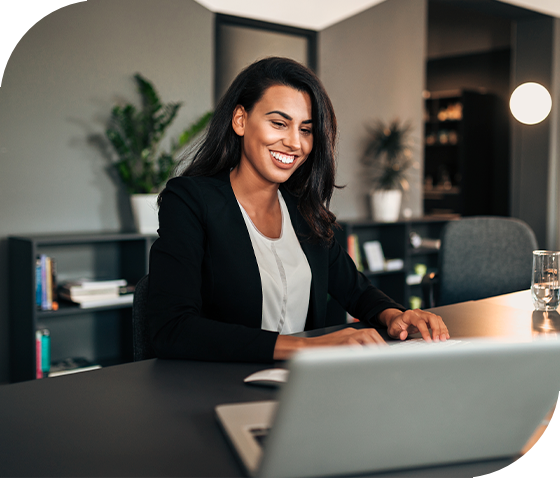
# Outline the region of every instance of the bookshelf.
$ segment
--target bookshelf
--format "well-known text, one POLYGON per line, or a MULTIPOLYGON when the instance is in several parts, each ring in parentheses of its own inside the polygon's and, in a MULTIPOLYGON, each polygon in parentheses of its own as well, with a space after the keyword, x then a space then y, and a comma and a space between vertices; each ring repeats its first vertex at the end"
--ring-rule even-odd
POLYGON ((508 215, 507 191, 508 157, 508 147, 507 118, 504 118, 504 108, 497 96, 489 93, 457 90, 453 91, 430 93, 425 102, 424 182, 424 211, 429 214, 457 213, 463 215, 508 215))
POLYGON ((60 300, 59 310, 38 310, 35 300, 36 280, 36 259, 41 253, 56 259, 58 282, 83 278, 102 280, 122 278, 133 285, 148 272, 149 249, 156 237, 132 233, 101 233, 91 234, 8 236, 9 263, 10 319, 10 370, 12 383, 36 378, 35 331, 42 327, 49 328, 51 339, 51 360, 56 361, 71 357, 83 357, 101 365, 107 365, 132 361, 131 304, 124 304, 86 309, 60 300))
MULTIPOLYGON (((419 282, 420 277, 415 274, 415 265, 422 264, 426 266, 427 272, 431 272, 437 270, 439 249, 432 246, 424 246, 414 247, 411 243, 411 233, 429 242, 440 239, 442 230, 445 225, 452 217, 427 217, 392 223, 381 223, 365 221, 339 222, 341 229, 336 231, 336 237, 341 245, 347 245, 350 234, 357 237, 363 268, 363 272, 373 284, 403 306, 410 307, 410 297, 422 297, 421 286, 419 282), (402 259, 403 267, 398 270, 386 270, 374 272, 369 271, 364 247, 364 243, 370 241, 380 241, 385 259, 402 259)), ((341 307, 335 312, 331 306, 330 314, 345 314, 341 307)))

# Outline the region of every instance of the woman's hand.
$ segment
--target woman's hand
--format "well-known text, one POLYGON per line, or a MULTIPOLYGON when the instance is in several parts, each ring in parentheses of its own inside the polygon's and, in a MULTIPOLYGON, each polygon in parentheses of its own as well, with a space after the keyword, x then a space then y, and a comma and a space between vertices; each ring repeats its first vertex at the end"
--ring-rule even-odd
POLYGON ((274 360, 283 360, 288 358, 299 349, 311 347, 321 347, 347 345, 351 345, 360 346, 377 344, 375 345, 387 346, 387 344, 376 330, 371 328, 357 329, 349 327, 322 336, 306 338, 280 335, 278 337, 274 351, 274 360))
POLYGON ((435 342, 444 341, 450 338, 447 328, 441 317, 430 312, 417 309, 403 312, 397 309, 386 309, 379 314, 379 320, 387 326, 387 331, 389 336, 397 339, 404 340, 411 334, 419 332, 424 340, 428 342, 434 341, 435 342), (431 337, 429 329, 433 330, 431 337))

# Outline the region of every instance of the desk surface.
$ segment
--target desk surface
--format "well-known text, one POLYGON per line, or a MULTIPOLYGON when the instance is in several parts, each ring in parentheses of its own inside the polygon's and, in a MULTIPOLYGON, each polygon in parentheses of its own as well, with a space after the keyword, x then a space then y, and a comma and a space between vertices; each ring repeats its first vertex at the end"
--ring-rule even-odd
MULTIPOLYGON (((243 384, 243 378, 253 372, 265 368, 262 364, 214 363, 155 359, 72 375, 0 386, 0 476, 243 476, 243 471, 219 427, 214 416, 214 406, 223 403, 273 399, 276 390, 243 384)), ((536 333, 552 334, 560 330, 560 317, 556 314, 533 313, 529 295, 522 293, 434 309, 445 319, 453 337, 482 336, 504 336, 527 341, 536 333)), ((511 461, 497 460, 488 462, 379 474, 375 477, 470 477, 492 472, 505 466, 511 461)))

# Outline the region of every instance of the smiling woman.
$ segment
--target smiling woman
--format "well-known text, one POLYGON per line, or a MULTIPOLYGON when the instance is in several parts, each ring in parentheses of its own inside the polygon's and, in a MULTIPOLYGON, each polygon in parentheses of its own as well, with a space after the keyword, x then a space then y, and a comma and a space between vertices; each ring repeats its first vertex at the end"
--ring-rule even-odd
POLYGON ((424 311, 407 311, 373 286, 356 268, 352 260, 334 238, 335 217, 328 209, 334 187, 336 119, 329 97, 315 74, 297 62, 284 58, 268 58, 250 65, 238 75, 218 105, 204 141, 181 176, 170 180, 159 198, 159 237, 151 249, 148 307, 154 349, 159 357, 211 360, 268 361, 288 358, 299 348, 334 345, 385 344, 375 327, 386 327, 390 336, 402 339, 419 330, 426 340, 445 340, 450 336, 440 317, 424 311), (301 338, 289 334, 326 326, 326 316, 327 295, 333 297, 353 316, 372 327, 358 330, 351 328, 319 337, 301 338))

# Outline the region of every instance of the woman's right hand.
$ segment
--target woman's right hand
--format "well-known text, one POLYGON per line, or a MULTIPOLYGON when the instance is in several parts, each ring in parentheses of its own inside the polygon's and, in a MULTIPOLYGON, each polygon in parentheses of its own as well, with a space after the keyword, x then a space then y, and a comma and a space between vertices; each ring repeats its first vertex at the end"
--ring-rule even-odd
POLYGON ((274 360, 282 360, 290 358, 296 351, 304 348, 315 347, 342 346, 356 346, 371 345, 388 346, 376 329, 371 328, 357 329, 349 327, 328 334, 316 337, 296 337, 283 335, 279 335, 276 344, 274 351, 274 360))

